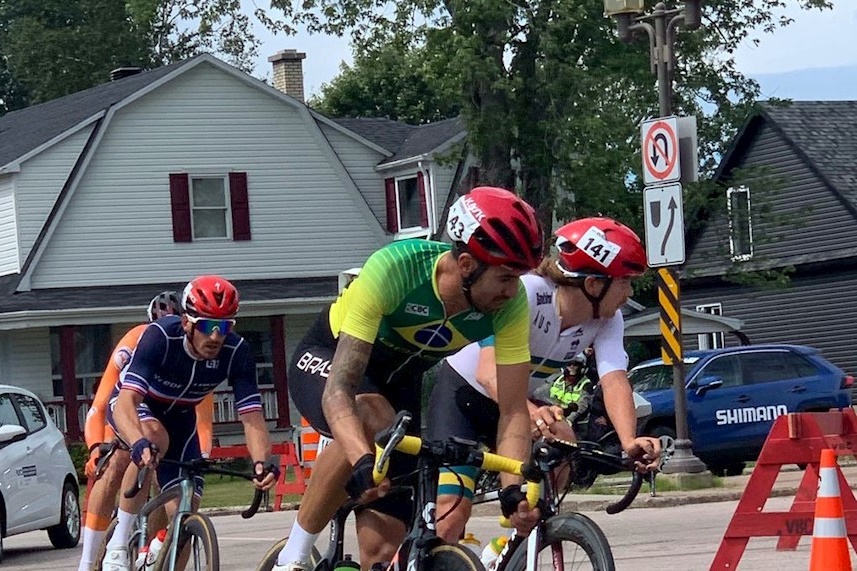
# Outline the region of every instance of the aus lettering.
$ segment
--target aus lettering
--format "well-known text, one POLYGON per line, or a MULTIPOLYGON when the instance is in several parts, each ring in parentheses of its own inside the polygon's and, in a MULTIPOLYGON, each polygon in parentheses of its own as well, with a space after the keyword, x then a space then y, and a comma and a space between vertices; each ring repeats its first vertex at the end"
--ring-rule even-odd
POLYGON ((318 357, 314 356, 310 352, 305 352, 296 363, 297 368, 311 374, 320 376, 327 379, 330 371, 331 365, 330 360, 324 360, 318 357))
POLYGON ((533 320, 533 324, 535 328, 541 330, 546 333, 548 333, 550 329, 551 323, 546 317, 539 312, 533 320))

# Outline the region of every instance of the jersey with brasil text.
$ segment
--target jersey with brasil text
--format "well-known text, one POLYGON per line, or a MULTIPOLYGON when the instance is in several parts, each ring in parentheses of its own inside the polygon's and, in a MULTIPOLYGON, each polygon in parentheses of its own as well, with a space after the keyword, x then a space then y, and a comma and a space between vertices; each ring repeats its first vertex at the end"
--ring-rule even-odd
POLYGON ((211 393, 224 381, 228 380, 232 386, 235 397, 235 407, 238 414, 262 410, 261 400, 256 381, 256 367, 248 345, 242 337, 233 331, 229 333, 217 358, 208 360, 197 360, 188 353, 185 347, 186 337, 181 325, 181 317, 167 316, 154 322, 146 328, 127 366, 122 373, 117 388, 135 391, 143 396, 154 412, 195 406, 211 393))
MULTIPOLYGON (((590 345, 594 348, 598 370, 601 375, 617 370, 626 370, 626 359, 623 345, 624 325, 622 314, 618 310, 611 318, 591 319, 561 331, 561 317, 558 310, 557 287, 551 280, 534 274, 529 274, 521 277, 526 292, 530 309, 529 343, 531 356, 529 390, 530 394, 543 385, 548 377, 559 372, 578 354, 590 345)), ((483 395, 488 396, 487 391, 475 380, 481 346, 493 344, 491 337, 480 342, 471 344, 447 359, 449 365, 471 385, 483 395)))
POLYGON ((516 295, 494 314, 484 314, 472 309, 447 317, 438 292, 436 276, 438 260, 451 249, 449 244, 419 239, 397 241, 375 252, 361 269, 359 276, 353 280, 331 307, 329 321, 332 333, 336 337, 343 332, 369 343, 374 343, 373 357, 386 359, 391 369, 403 364, 425 370, 442 358, 477 340, 495 334, 498 364, 515 364, 529 361, 528 339, 528 310, 525 290, 520 285, 516 295))

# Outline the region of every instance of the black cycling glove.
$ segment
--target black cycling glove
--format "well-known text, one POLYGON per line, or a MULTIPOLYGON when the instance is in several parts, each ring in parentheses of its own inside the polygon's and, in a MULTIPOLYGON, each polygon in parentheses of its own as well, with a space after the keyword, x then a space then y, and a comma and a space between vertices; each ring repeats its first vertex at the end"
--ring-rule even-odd
POLYGON ((146 438, 140 438, 135 442, 131 448, 130 456, 132 461, 138 466, 142 463, 142 455, 146 448, 150 449, 152 455, 157 454, 158 448, 151 441, 146 438))
POLYGON ((503 488, 499 491, 499 498, 501 506, 501 511, 504 517, 508 519, 516 512, 521 501, 526 500, 526 495, 522 490, 520 485, 511 485, 503 488))
POLYGON ((265 478, 268 473, 274 474, 275 481, 279 481, 280 473, 280 468, 272 463, 266 463, 262 461, 255 461, 253 471, 256 476, 256 480, 261 483, 265 478))
POLYGON ((373 479, 373 468, 375 457, 373 453, 363 455, 354 465, 352 473, 345 485, 345 488, 350 498, 356 501, 366 491, 376 486, 373 479))

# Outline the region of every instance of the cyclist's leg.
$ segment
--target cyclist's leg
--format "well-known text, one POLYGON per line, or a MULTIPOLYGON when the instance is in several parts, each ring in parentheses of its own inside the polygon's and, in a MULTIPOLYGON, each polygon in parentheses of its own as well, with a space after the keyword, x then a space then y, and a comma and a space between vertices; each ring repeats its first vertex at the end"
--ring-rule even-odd
MULTIPOLYGON (((131 532, 134 520, 140 509, 147 499, 147 493, 140 493, 132 498, 125 498, 124 494, 120 494, 119 508, 117 512, 117 525, 107 547, 108 553, 113 550, 124 549, 131 532)), ((138 407, 138 413, 145 438, 150 440, 162 450, 167 450, 169 446, 169 435, 159 420, 154 417, 147 405, 143 404, 138 407)), ((139 468, 131 462, 125 473, 120 487, 121 491, 131 488, 136 482, 139 468)), ((108 421, 119 438, 123 437, 116 429, 112 414, 112 402, 107 414, 108 421)), ((143 485, 143 490, 147 490, 152 480, 151 473, 143 485)))
MULTIPOLYGON (((116 503, 116 498, 123 475, 130 461, 129 453, 122 450, 116 450, 111 457, 106 469, 100 478, 94 483, 87 501, 87 508, 86 519, 83 534, 83 543, 79 571, 89 571, 105 537, 106 531, 110 523, 116 503)), ((105 441, 111 441, 114 436, 112 429, 105 426, 105 441)))
MULTIPOLYGON (((161 457, 166 460, 181 462, 189 462, 200 459, 202 456, 198 437, 196 431, 196 416, 193 408, 186 408, 175 412, 163 418, 162 427, 169 433, 170 443, 169 448, 162 450, 161 457)), ((186 472, 174 463, 163 462, 158 465, 157 472, 157 484, 163 492, 179 485, 186 476, 186 472)), ((197 511, 202 496, 204 485, 204 477, 197 475, 194 479, 194 496, 192 500, 192 510, 197 511)), ((179 506, 179 499, 165 503, 166 517, 171 520, 179 506)))
MULTIPOLYGON (((430 397, 427 413, 428 425, 426 431, 426 440, 446 440, 453 436, 481 442, 493 447, 496 437, 499 410, 497 404, 468 384, 448 363, 444 362, 439 369, 435 386, 430 397)), ((478 471, 474 468, 464 467, 441 469, 437 502, 437 534, 447 542, 454 543, 461 537, 471 513, 473 492, 478 471)))
POLYGON ((410 521, 412 502, 406 497, 400 495, 398 500, 392 499, 384 504, 384 499, 374 502, 373 506, 379 509, 363 509, 356 512, 357 535, 360 554, 361 567, 363 571, 368 571, 374 563, 391 561, 395 555, 404 538, 407 531, 407 525, 410 521), (380 510, 396 514, 384 513, 380 510), (408 508, 406 512, 403 507, 408 508))

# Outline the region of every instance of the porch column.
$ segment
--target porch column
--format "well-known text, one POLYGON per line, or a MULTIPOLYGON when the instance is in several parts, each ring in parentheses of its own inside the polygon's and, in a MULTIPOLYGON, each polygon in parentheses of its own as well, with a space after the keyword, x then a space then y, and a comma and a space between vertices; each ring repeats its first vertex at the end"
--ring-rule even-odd
POLYGON ((75 348, 75 342, 76 326, 61 326, 59 334, 60 340, 60 353, 63 396, 67 427, 66 437, 70 440, 76 440, 82 437, 81 429, 78 419, 78 408, 77 391, 78 385, 76 377, 75 348))
POLYGON ((275 315, 269 317, 272 336, 272 351, 273 377, 277 400, 278 417, 276 421, 277 428, 285 428, 291 425, 289 404, 287 370, 286 347, 286 338, 284 324, 284 319, 282 315, 275 315))

